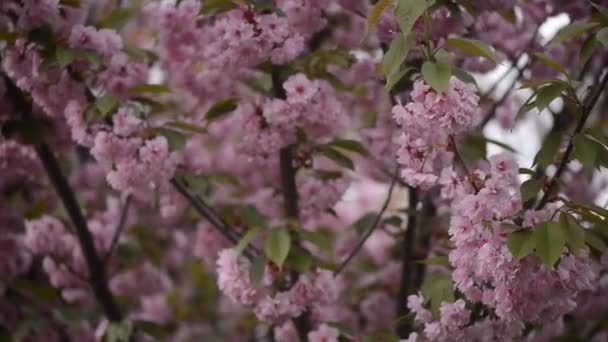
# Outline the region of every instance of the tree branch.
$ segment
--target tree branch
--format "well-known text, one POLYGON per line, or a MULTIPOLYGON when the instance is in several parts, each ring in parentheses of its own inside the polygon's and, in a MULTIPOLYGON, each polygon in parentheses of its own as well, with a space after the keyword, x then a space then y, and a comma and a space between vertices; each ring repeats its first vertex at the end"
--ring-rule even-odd
MULTIPOLYGON (((396 314, 398 319, 406 315, 408 311, 407 304, 407 298, 410 293, 412 288, 413 264, 413 254, 414 244, 416 237, 416 230, 417 224, 416 213, 414 212, 408 216, 408 222, 405 235, 402 246, 403 253, 402 258, 402 267, 400 285, 397 300, 397 310, 396 314)), ((396 332, 399 337, 403 339, 407 338, 411 332, 412 327, 409 321, 403 320, 399 320, 396 328, 396 332)), ((418 193, 416 188, 409 188, 409 209, 415 209, 418 203, 418 193)))
POLYGON ((543 208, 549 201, 554 188, 570 160, 570 158, 574 148, 574 137, 582 131, 584 127, 603 91, 608 86, 608 69, 604 75, 600 83, 586 98, 582 110, 582 115, 573 133, 568 142, 566 150, 561 160, 558 164, 556 172, 546 185, 543 196, 538 204, 536 208, 537 210, 543 208))
MULTIPOLYGON (((96 299, 103 309, 108 320, 111 321, 122 321, 122 315, 108 286, 107 278, 105 268, 96 250, 93 238, 77 201, 75 195, 66 178, 63 174, 58 162, 50 148, 45 142, 35 146, 35 151, 65 208, 76 230, 76 234, 86 263, 89 275, 88 280, 96 299)), ((2 74, 6 87, 6 98, 12 100, 16 110, 24 117, 31 117, 31 103, 27 100, 22 92, 7 75, 2 74)))
POLYGON ((128 195, 125 200, 125 201, 117 227, 115 232, 110 246, 104 258, 104 264, 107 264, 107 262, 111 256, 114 250, 118 243, 121 234, 125 227, 129 209, 131 202, 132 196, 128 195))
POLYGON ((339 266, 334 272, 334 276, 339 275, 346 267, 352 259, 356 256, 372 233, 377 227, 384 213, 387 209, 391 199, 394 188, 397 182, 398 176, 399 175, 395 174, 391 183, 388 191, 387 196, 382 206, 380 212, 376 216, 371 226, 365 233, 361 238, 347 257, 339 266))
MULTIPOLYGON (((177 191, 191 204, 193 208, 219 231, 224 237, 235 245, 239 243, 241 236, 238 232, 231 227, 218 215, 214 211, 203 199, 198 196, 191 194, 184 184, 183 184, 175 178, 172 178, 170 182, 177 191)), ((242 253, 250 260, 252 260, 261 253, 256 250, 253 246, 248 245, 242 253)))
POLYGON ((113 321, 122 321, 122 315, 109 289, 104 265, 98 255, 95 248, 94 241, 74 194, 66 179, 62 173, 58 163, 54 155, 47 144, 42 144, 36 147, 36 152, 66 209, 75 227, 80 246, 89 271, 89 282, 97 300, 102 307, 108 320, 113 321))
POLYGON ((295 146, 293 144, 280 149, 280 163, 281 181, 283 190, 284 208, 285 214, 287 218, 295 219, 299 219, 298 195, 295 177, 296 170, 293 165, 293 154, 295 146))

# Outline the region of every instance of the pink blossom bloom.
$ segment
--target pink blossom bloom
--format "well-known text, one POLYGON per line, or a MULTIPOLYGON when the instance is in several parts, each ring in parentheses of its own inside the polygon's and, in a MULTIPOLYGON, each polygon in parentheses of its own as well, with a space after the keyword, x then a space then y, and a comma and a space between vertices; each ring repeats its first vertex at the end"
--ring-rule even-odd
POLYGON ((340 332, 336 329, 329 326, 323 323, 317 330, 308 333, 308 340, 311 342, 337 342, 340 335, 340 332))

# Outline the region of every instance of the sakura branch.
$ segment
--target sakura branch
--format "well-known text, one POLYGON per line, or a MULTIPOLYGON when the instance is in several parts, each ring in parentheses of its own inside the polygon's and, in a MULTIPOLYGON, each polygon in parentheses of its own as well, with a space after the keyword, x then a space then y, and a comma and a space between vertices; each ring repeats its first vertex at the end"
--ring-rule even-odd
POLYGON ((548 181, 544 188, 544 192, 536 208, 541 209, 551 200, 551 196, 553 196, 553 190, 570 160, 574 147, 574 138, 577 134, 581 133, 584 127, 600 97, 608 85, 608 71, 605 71, 603 76, 598 84, 593 87, 591 91, 584 100, 584 104, 581 109, 581 116, 569 140, 565 151, 557 166, 555 173, 548 181))
MULTIPOLYGON (((106 318, 110 321, 121 321, 123 317, 121 312, 109 288, 104 264, 97 253, 95 245, 87 224, 73 190, 62 172, 58 162, 49 146, 45 142, 35 145, 36 154, 42 163, 47 174, 66 210, 75 228, 79 243, 87 266, 89 283, 99 304, 103 308, 106 318)), ((8 98, 12 100, 16 110, 20 112, 23 118, 31 117, 31 105, 26 99, 24 95, 8 76, 2 74, 8 98)))
POLYGON ((334 276, 338 276, 348 265, 351 261, 360 251, 374 231, 379 225, 382 218, 390 203, 395 186, 397 183, 398 176, 396 174, 391 181, 386 197, 383 204, 371 225, 360 238, 357 243, 348 255, 339 265, 334 272, 334 276))
MULTIPOLYGON (((175 178, 170 181, 171 183, 180 194, 186 198, 190 205, 200 214, 204 217, 229 241, 235 245, 237 245, 242 237, 219 216, 214 211, 206 202, 196 195, 191 194, 187 187, 175 178)), ((243 252, 246 257, 252 260, 260 253, 253 248, 254 247, 248 246, 243 252)))
POLYGON ((121 235, 124 229, 126 224, 130 206, 131 206, 132 196, 127 194, 121 213, 116 229, 116 231, 114 235, 110 246, 104 258, 104 263, 107 263, 108 259, 112 256, 113 252, 117 245, 121 235))

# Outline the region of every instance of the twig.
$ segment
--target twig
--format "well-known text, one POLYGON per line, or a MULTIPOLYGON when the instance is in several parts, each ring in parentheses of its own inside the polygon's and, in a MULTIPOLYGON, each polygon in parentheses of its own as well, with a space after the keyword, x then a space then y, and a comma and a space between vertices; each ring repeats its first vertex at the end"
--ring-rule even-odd
POLYGON ((295 177, 295 173, 296 171, 293 165, 293 154, 295 145, 290 145, 280 149, 280 165, 281 179, 283 191, 284 207, 285 214, 287 218, 295 219, 299 219, 298 199, 298 195, 295 177))
POLYGON ((131 202, 132 196, 128 195, 126 198, 117 227, 114 234, 111 244, 104 258, 104 263, 108 264, 107 263, 113 252, 125 227, 129 209, 131 202))
MULTIPOLYGON (((209 221, 224 237, 235 245, 238 244, 242 236, 232 228, 220 217, 213 210, 204 200, 197 196, 190 193, 186 186, 175 178, 172 178, 170 182, 174 187, 192 206, 195 210, 209 221)), ((253 260, 259 253, 253 246, 248 245, 242 253, 250 260, 253 260)))
POLYGON ((497 110, 506 100, 513 90, 523 72, 532 64, 532 56, 528 56, 528 60, 521 66, 517 66, 520 60, 530 47, 532 47, 537 38, 540 26, 537 26, 531 39, 518 55, 511 60, 512 67, 507 71, 492 85, 490 89, 483 94, 482 97, 486 97, 495 91, 498 85, 515 69, 516 71, 516 75, 508 88, 504 93, 499 100, 495 101, 488 113, 483 119, 479 126, 482 128, 486 126, 491 119, 495 116, 497 110))
POLYGON ((538 204, 536 208, 537 210, 542 208, 549 202, 554 187, 564 171, 567 164, 570 160, 570 157, 573 151, 574 145, 574 137, 582 131, 585 125, 585 124, 602 93, 608 84, 608 71, 606 71, 601 82, 587 97, 585 101, 585 104, 582 109, 582 115, 573 133, 568 142, 566 150, 561 160, 558 164, 557 169, 553 177, 552 176, 545 188, 543 196, 538 204))
POLYGON ((122 315, 109 289, 104 265, 98 255, 95 246, 92 236, 73 192, 62 172, 56 159, 49 147, 45 143, 36 147, 36 152, 44 167, 67 211, 75 227, 80 246, 89 271, 89 282, 97 300, 103 308, 109 321, 122 321, 122 315))
POLYGON ((449 137, 449 143, 451 146, 456 157, 462 166, 469 180, 469 181, 476 192, 479 192, 480 189, 478 187, 475 183, 472 173, 469 170, 464 159, 460 153, 457 146, 453 136, 451 134, 449 137))
MULTIPOLYGON (((415 212, 408 215, 408 222, 405 235, 402 246, 403 250, 402 261, 402 267, 400 285, 398 293, 397 306, 397 310, 396 314, 398 319, 406 315, 408 311, 407 304, 407 297, 410 293, 412 286, 412 278, 413 250, 416 237, 415 231, 417 225, 416 214, 415 212)), ((407 338, 411 331, 411 325, 408 321, 400 320, 396 328, 397 335, 401 338, 407 338)), ((417 189, 413 188, 409 188, 409 209, 416 208, 418 201, 418 196, 417 189)))
POLYGON ((352 259, 356 256, 367 240, 371 235, 378 225, 384 213, 387 209, 391 199, 394 188, 397 182, 398 176, 395 174, 391 183, 388 191, 387 196, 382 206, 380 212, 376 216, 371 226, 370 227, 361 238, 347 257, 339 266, 334 272, 334 276, 339 275, 346 267, 352 259))
MULTIPOLYGON (((108 320, 111 321, 122 321, 122 315, 108 286, 107 278, 104 265, 98 255, 95 246, 94 241, 74 193, 66 178, 63 174, 58 162, 50 148, 45 142, 35 146, 35 151, 65 208, 75 228, 80 247, 87 266, 89 276, 88 281, 92 289, 96 299, 102 307, 108 320)), ((7 75, 2 74, 6 88, 6 98, 12 100, 15 108, 18 111, 25 117, 31 116, 31 103, 27 100, 22 92, 7 75)))

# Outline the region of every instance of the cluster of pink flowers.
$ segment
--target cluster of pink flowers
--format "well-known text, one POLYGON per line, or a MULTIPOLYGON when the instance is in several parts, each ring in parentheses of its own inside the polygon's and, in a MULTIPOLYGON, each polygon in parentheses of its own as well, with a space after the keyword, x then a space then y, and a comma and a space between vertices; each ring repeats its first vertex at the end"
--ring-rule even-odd
POLYGON ((291 143, 295 142, 297 128, 301 129, 310 138, 320 142, 327 142, 327 139, 334 136, 346 127, 349 122, 349 118, 337 97, 334 89, 327 81, 319 80, 310 80, 305 74, 297 74, 290 77, 283 85, 287 96, 285 100, 277 99, 265 100, 260 103, 242 103, 234 114, 240 116, 245 126, 245 134, 242 138, 240 149, 241 153, 257 159, 265 160, 270 156, 275 156, 280 148, 291 143))
POLYGON ((235 249, 225 249, 219 253, 217 261, 218 286, 221 291, 232 300, 243 305, 253 307, 256 315, 261 321, 273 323, 282 323, 291 318, 298 317, 308 308, 316 308, 334 304, 340 293, 340 287, 330 271, 317 269, 311 277, 307 275, 301 275, 295 284, 287 291, 282 291, 272 295, 264 290, 255 288, 251 283, 249 274, 250 264, 245 260, 240 260, 235 249))
POLYGON ((473 127, 477 119, 477 106, 478 98, 472 86, 464 83, 455 77, 451 77, 446 90, 440 94, 431 89, 423 80, 415 81, 413 90, 410 95, 412 100, 404 106, 396 105, 393 109, 394 119, 402 128, 403 133, 399 137, 398 163, 402 165, 401 177, 410 185, 427 189, 436 183, 439 174, 451 161, 452 155, 449 145, 454 141, 453 136, 463 133, 473 127))

